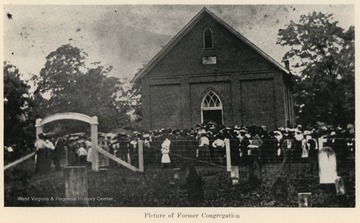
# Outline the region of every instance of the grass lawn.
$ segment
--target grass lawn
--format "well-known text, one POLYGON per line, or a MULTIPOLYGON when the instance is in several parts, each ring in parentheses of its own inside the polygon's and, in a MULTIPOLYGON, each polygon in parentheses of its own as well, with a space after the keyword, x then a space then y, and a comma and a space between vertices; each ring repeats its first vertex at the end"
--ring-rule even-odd
MULTIPOLYGON (((312 207, 355 207, 355 171, 353 166, 338 171, 338 175, 344 179, 347 194, 339 196, 321 189, 317 172, 311 173, 306 163, 294 165, 290 171, 283 172, 279 164, 264 165, 262 171, 262 183, 258 188, 248 184, 247 170, 244 166, 240 168, 240 183, 234 186, 231 181, 230 173, 226 172, 226 168, 218 166, 196 166, 196 170, 201 177, 205 196, 205 201, 199 206, 206 207, 298 207, 298 192, 312 192, 312 207), (270 191, 272 185, 279 175, 287 182, 289 194, 287 201, 279 204, 273 201, 270 191)), ((173 180, 174 173, 172 169, 164 169, 152 167, 145 169, 145 173, 136 173, 119 166, 114 166, 98 172, 93 172, 89 167, 87 172, 88 182, 88 197, 94 199, 89 202, 89 206, 98 207, 189 207, 186 187, 173 180)), ((56 172, 53 170, 45 175, 33 174, 34 167, 33 162, 29 160, 5 171, 5 206, 70 206, 66 202, 58 200, 50 200, 51 197, 65 198, 65 183, 63 171, 56 172), (29 198, 23 202, 19 197, 29 198), (34 197, 42 199, 33 201, 34 197)))

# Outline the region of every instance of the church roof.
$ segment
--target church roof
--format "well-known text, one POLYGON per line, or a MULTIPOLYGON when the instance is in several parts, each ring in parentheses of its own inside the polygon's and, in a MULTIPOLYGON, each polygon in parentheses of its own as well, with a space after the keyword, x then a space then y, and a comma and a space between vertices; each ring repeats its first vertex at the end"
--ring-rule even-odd
POLYGON ((192 18, 189 23, 172 38, 168 44, 164 46, 154 58, 142 69, 136 74, 132 81, 133 82, 139 81, 142 78, 175 46, 206 14, 210 15, 213 19, 222 25, 232 33, 238 38, 245 43, 262 56, 275 66, 279 68, 282 71, 291 76, 291 72, 267 54, 241 34, 222 20, 209 10, 204 7, 196 16, 192 18))

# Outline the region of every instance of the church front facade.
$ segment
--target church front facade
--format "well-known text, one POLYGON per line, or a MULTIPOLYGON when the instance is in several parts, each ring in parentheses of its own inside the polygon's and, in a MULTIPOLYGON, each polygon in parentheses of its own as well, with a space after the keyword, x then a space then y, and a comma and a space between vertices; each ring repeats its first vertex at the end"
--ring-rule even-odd
POLYGON ((226 126, 243 125, 264 125, 271 129, 292 125, 294 121, 293 103, 292 98, 293 81, 289 71, 266 54, 244 37, 208 10, 204 8, 134 77, 133 81, 141 85, 143 125, 147 129, 174 128, 189 128, 201 123, 213 121, 226 126))

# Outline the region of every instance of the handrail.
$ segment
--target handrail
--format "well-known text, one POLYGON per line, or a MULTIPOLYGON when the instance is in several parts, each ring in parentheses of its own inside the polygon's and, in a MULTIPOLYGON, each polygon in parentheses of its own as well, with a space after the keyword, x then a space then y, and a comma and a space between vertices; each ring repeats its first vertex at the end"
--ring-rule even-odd
POLYGON ((14 166, 30 158, 35 155, 35 152, 33 152, 29 154, 9 164, 5 165, 4 170, 9 169, 9 168, 14 166))
POLYGON ((141 172, 140 169, 137 168, 124 161, 108 152, 99 147, 97 148, 98 152, 107 157, 124 166, 135 172, 141 172))

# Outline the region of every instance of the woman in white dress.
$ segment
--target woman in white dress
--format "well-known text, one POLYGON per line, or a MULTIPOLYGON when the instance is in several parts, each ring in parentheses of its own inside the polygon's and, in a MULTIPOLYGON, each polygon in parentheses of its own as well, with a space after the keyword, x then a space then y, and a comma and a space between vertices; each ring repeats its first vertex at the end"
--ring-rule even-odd
POLYGON ((161 147, 161 151, 162 155, 161 162, 163 168, 168 168, 170 166, 171 162, 169 154, 170 152, 170 146, 171 142, 167 137, 162 144, 161 147))

